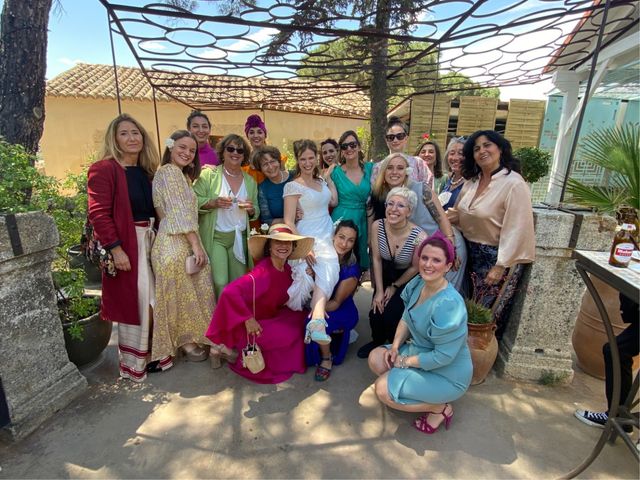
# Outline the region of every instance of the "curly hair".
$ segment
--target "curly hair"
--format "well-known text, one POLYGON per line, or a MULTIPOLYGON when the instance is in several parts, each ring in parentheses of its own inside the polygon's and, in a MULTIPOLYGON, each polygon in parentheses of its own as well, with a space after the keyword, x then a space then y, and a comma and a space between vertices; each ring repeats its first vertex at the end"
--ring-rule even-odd
POLYGON ((461 171, 463 177, 468 180, 477 177, 481 171, 474 159, 474 149, 476 142, 479 137, 484 136, 498 147, 501 153, 500 158, 500 166, 507 169, 509 172, 514 171, 518 173, 521 172, 519 160, 514 157, 512 153, 512 147, 510 142, 500 134, 493 130, 479 130, 470 135, 466 141, 463 148, 464 159, 462 164, 461 171))

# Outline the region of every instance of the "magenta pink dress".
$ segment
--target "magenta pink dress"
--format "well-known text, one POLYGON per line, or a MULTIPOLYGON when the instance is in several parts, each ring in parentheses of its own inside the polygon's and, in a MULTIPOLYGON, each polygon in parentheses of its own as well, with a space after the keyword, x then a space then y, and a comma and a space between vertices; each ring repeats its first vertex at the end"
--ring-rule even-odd
MULTIPOLYGON (((269 258, 265 258, 255 265, 254 269, 250 272, 256 280, 256 317, 264 331, 256 340, 262 351, 266 367, 256 375, 242 366, 241 354, 230 367, 234 372, 257 383, 274 384, 285 381, 295 373, 305 373, 304 350, 304 332, 307 311, 292 311, 285 305, 288 299, 287 290, 292 283, 291 268, 286 264, 283 273, 276 269, 269 258)), ((244 322, 253 316, 252 295, 253 283, 248 273, 226 285, 220 296, 206 335, 212 342, 236 349, 240 353, 247 343, 247 335, 244 322)))

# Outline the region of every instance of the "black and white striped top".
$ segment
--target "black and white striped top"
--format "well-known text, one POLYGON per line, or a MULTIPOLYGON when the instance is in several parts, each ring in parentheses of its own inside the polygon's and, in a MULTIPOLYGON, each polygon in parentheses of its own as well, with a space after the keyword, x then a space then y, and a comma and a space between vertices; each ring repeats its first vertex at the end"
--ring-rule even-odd
POLYGON ((385 224, 386 220, 381 218, 380 223, 380 228, 378 228, 378 241, 379 251, 382 259, 393 262, 396 268, 400 269, 409 267, 411 263, 419 235, 424 231, 418 226, 413 227, 401 248, 397 249, 395 257, 391 255, 391 248, 388 241, 385 224))

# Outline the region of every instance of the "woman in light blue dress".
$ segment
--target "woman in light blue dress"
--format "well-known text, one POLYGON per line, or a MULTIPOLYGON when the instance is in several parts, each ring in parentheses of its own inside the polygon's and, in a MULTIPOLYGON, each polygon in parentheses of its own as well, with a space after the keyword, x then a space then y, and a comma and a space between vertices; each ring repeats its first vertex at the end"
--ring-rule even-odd
POLYGON ((409 412, 426 412, 413 423, 417 429, 428 434, 435 433, 443 422, 448 430, 453 414, 453 408, 449 403, 461 397, 469 387, 473 370, 470 352, 467 345, 467 312, 462 298, 444 276, 452 266, 454 258, 453 244, 439 232, 437 232, 422 243, 418 250, 418 263, 419 275, 409 282, 402 293, 405 309, 392 344, 376 348, 369 356, 369 366, 378 377, 375 383, 375 391, 381 401, 392 408, 409 412))

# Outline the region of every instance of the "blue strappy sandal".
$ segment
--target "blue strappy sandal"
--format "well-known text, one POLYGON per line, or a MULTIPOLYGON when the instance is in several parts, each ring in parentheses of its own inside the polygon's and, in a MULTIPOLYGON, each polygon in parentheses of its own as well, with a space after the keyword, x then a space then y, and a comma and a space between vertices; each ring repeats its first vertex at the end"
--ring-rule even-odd
POLYGON ((327 322, 323 319, 316 318, 311 320, 307 323, 305 337, 304 342, 308 344, 312 341, 322 345, 326 345, 331 342, 331 338, 326 332, 327 322))

